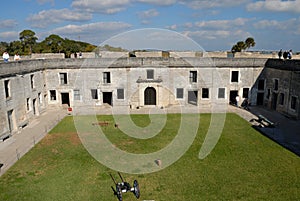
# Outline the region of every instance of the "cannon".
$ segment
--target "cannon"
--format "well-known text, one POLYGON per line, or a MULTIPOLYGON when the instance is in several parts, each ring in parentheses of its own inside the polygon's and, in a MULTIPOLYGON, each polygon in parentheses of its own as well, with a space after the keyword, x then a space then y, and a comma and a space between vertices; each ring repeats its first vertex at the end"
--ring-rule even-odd
POLYGON ((117 196, 118 200, 121 201, 123 200, 122 193, 132 192, 138 200, 140 196, 140 191, 138 181, 136 180, 134 180, 132 187, 128 182, 124 181, 124 180, 121 174, 118 171, 118 174, 121 180, 121 182, 116 182, 116 181, 112 175, 111 173, 110 175, 115 185, 115 189, 112 185, 111 187, 115 196, 117 196))

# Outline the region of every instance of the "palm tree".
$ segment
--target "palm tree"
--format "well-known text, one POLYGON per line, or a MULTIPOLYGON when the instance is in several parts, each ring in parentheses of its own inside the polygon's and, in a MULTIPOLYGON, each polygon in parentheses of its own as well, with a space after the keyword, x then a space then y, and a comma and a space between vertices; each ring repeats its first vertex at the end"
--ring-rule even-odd
POLYGON ((245 49, 246 45, 243 41, 241 41, 237 42, 232 48, 231 51, 234 52, 240 52, 245 49))
POLYGON ((253 47, 255 46, 255 42, 253 38, 252 37, 248 37, 245 41, 245 45, 246 49, 250 49, 248 48, 253 47))

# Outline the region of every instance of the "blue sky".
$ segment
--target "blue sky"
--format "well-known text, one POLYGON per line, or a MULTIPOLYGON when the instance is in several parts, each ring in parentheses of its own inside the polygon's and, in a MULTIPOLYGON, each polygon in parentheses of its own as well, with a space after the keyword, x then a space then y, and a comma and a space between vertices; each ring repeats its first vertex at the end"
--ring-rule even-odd
MULTIPOLYGON (((262 1, 244 0, 129 0, 12 0, 2 4, 0 16, 0 41, 10 42, 19 39, 19 33, 26 29, 33 30, 40 41, 51 34, 56 34, 64 38, 84 41, 97 45, 103 44, 115 35, 147 28, 158 29, 162 34, 175 32, 194 41, 207 51, 228 50, 238 41, 251 37, 255 38, 256 46, 251 50, 287 50, 291 49, 295 52, 300 51, 300 0, 268 0, 262 1)), ((146 33, 143 38, 147 40, 146 33)), ((176 44, 172 47, 176 50, 176 44)), ((165 39, 166 44, 169 39, 165 39)))

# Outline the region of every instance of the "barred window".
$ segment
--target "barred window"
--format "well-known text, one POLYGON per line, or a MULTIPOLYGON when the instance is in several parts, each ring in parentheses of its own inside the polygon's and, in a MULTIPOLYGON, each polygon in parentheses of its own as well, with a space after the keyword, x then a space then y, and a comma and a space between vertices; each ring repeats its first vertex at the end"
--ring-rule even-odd
POLYGON ((50 100, 52 101, 56 100, 56 90, 50 90, 50 100))
POLYGON ((298 97, 292 96, 291 101, 291 109, 296 110, 297 98, 298 97))
POLYGON ((258 90, 264 90, 265 88, 265 80, 264 79, 260 79, 259 81, 258 79, 258 90))
POLYGON ((219 88, 218 91, 218 98, 221 99, 221 98, 224 99, 225 97, 225 88, 219 88))
POLYGON ((92 99, 98 99, 98 94, 97 89, 91 89, 91 93, 92 99))
POLYGON ((179 99, 183 99, 184 97, 184 89, 182 88, 177 88, 176 91, 176 98, 179 99))
POLYGON ((231 82, 238 82, 239 80, 239 71, 232 71, 231 74, 231 82))
POLYGON ((209 89, 207 88, 202 88, 202 98, 209 98, 209 89))
POLYGON ((277 91, 278 89, 279 81, 280 80, 276 79, 274 81, 274 90, 277 91))
POLYGON ((148 69, 147 72, 147 79, 154 79, 154 70, 152 69, 148 69))
POLYGON ((76 89, 74 91, 74 100, 80 100, 80 90, 76 89))
POLYGON ((284 93, 280 93, 279 96, 279 103, 280 105, 284 105, 284 93))
POLYGON ((5 97, 8 98, 10 97, 10 80, 6 80, 4 81, 5 91, 5 97))
POLYGON ((60 84, 63 85, 68 84, 67 79, 67 73, 60 73, 60 84))
POLYGON ((117 89, 117 99, 124 99, 124 89, 117 89))
POLYGON ((192 84, 193 83, 197 82, 197 71, 190 71, 189 80, 192 84))
POLYGON ((31 89, 34 89, 35 88, 34 81, 34 75, 32 75, 34 74, 30 75, 30 79, 31 89))
POLYGON ((104 72, 103 75, 103 83, 107 84, 110 83, 111 83, 111 77, 110 72, 104 72))
POLYGON ((29 111, 31 110, 30 103, 31 99, 30 101, 30 98, 27 98, 26 101, 26 110, 29 111))
POLYGON ((244 98, 248 98, 249 96, 249 88, 243 88, 243 92, 242 97, 244 98))
POLYGON ((271 89, 267 89, 267 93, 266 98, 269 100, 271 92, 271 89))

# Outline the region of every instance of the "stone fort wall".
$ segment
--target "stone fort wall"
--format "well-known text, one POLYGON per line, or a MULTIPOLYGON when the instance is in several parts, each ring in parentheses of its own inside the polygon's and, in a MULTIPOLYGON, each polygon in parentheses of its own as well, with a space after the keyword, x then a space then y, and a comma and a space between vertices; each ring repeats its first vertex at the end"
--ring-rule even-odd
POLYGON ((300 68, 300 60, 285 60, 273 59, 267 61, 263 70, 256 82, 257 86, 260 85, 258 92, 258 96, 263 97, 259 100, 259 104, 264 106, 270 109, 275 110, 285 115, 290 118, 299 119, 300 117, 300 68), (257 84, 260 82, 262 84, 257 84))
MULTIPOLYGON (((235 58, 251 58, 258 59, 256 58, 273 59, 278 58, 278 51, 251 51, 237 52, 233 54, 227 51, 213 51, 209 52, 201 51, 144 51, 129 52, 125 51, 120 52, 104 51, 97 52, 99 53, 93 52, 82 52, 82 58, 86 59, 89 58, 125 58, 130 57, 133 55, 136 57, 140 57, 144 58, 146 57, 151 58, 160 57, 169 58, 167 57, 174 58, 181 58, 194 57, 199 58, 203 57, 230 58, 234 57, 235 58)), ((61 59, 65 58, 65 53, 35 53, 25 56, 21 55, 21 60, 29 60, 38 59, 36 60, 45 59, 61 59)), ((293 59, 300 59, 300 54, 298 53, 293 54, 293 59)), ((70 55, 71 58, 75 58, 74 53, 70 55)), ((13 56, 12 54, 9 61, 13 61, 13 56)), ((79 58, 78 53, 77 54, 77 58, 79 58)))
POLYGON ((31 119, 52 107, 62 107, 81 108, 80 112, 86 112, 90 110, 99 114, 103 109, 108 108, 122 110, 138 110, 142 108, 166 108, 183 106, 193 108, 198 111, 212 108, 216 105, 227 105, 235 102, 236 94, 240 97, 239 105, 244 98, 249 98, 252 104, 256 106, 258 99, 258 79, 264 79, 269 75, 263 73, 268 59, 240 58, 204 58, 188 57, 184 58, 156 57, 150 58, 137 57, 133 58, 108 58, 74 59, 61 59, 51 60, 43 59, 4 63, 0 63, 0 137, 12 134, 28 124, 31 119))

